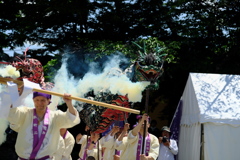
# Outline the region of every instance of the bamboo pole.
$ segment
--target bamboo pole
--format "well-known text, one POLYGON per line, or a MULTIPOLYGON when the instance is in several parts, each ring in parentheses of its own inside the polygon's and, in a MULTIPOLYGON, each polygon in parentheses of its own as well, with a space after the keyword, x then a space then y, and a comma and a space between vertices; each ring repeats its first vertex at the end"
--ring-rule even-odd
MULTIPOLYGON (((122 111, 136 114, 140 114, 140 111, 139 110, 135 110, 130 108, 127 108, 119 106, 106 103, 97 101, 89 100, 90 99, 81 98, 73 96, 70 96, 72 97, 68 97, 71 99, 87 103, 99 106, 103 106, 104 107, 118 110, 122 111)), ((40 89, 36 88, 34 88, 31 90, 47 94, 50 94, 56 96, 63 97, 64 95, 65 94, 61 94, 56 92, 45 90, 40 89)), ((23 82, 21 81, 5 78, 0 77, 0 83, 5 84, 7 84, 7 81, 12 81, 17 84, 19 85, 23 85, 23 82)))

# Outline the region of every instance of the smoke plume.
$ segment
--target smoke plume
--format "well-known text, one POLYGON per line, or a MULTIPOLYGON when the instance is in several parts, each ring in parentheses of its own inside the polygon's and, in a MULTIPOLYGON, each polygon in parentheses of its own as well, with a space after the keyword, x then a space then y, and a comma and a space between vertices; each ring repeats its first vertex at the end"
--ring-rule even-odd
POLYGON ((67 64, 67 59, 63 59, 63 62, 61 67, 58 71, 54 79, 55 86, 53 91, 61 93, 67 92, 77 97, 84 97, 84 93, 85 94, 90 91, 94 91, 95 94, 101 91, 109 91, 113 94, 117 94, 124 95, 128 94, 129 102, 140 102, 142 98, 142 92, 146 86, 150 84, 149 82, 138 82, 134 83, 123 73, 121 67, 120 69, 120 64, 124 61, 126 61, 126 58, 120 55, 115 55, 113 56, 109 56, 107 61, 103 64, 103 68, 104 69, 100 70, 101 67, 99 63, 95 62, 88 64, 89 71, 81 78, 75 76, 68 72, 69 65, 73 67, 77 65, 81 65, 81 64, 67 64))

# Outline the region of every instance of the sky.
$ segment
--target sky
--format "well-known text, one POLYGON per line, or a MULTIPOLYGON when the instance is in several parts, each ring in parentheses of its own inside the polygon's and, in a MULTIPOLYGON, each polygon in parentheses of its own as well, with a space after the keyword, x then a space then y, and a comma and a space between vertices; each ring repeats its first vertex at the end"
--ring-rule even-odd
POLYGON ((14 51, 15 52, 19 54, 23 54, 24 51, 28 48, 32 50, 43 48, 45 48, 43 44, 33 44, 29 42, 25 42, 24 45, 25 46, 20 47, 16 47, 14 50, 10 50, 10 47, 6 48, 3 49, 4 53, 5 53, 12 57, 14 55, 14 51))

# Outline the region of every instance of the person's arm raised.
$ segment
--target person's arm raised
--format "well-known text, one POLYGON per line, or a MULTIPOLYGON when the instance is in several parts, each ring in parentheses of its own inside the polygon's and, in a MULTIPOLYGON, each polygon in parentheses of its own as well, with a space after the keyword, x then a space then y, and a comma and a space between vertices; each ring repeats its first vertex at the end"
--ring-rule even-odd
POLYGON ((144 123, 144 120, 148 121, 146 120, 148 120, 148 116, 145 112, 145 115, 144 113, 140 121, 137 125, 132 131, 132 135, 135 136, 137 135, 141 128, 144 123))
POLYGON ((124 136, 127 134, 129 127, 130 124, 129 123, 125 123, 123 131, 121 133, 117 139, 119 140, 117 141, 122 141, 124 136))
POLYGON ((76 115, 75 110, 72 104, 72 99, 68 98, 72 96, 71 95, 66 93, 64 93, 63 99, 65 102, 67 106, 69 111, 72 115, 76 115))

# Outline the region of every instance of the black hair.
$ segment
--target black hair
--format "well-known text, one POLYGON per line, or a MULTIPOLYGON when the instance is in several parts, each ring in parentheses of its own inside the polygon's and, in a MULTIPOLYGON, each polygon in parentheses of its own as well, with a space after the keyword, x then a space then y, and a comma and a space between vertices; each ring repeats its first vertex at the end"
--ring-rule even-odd
POLYGON ((96 159, 92 156, 88 156, 86 160, 94 160, 96 159))

